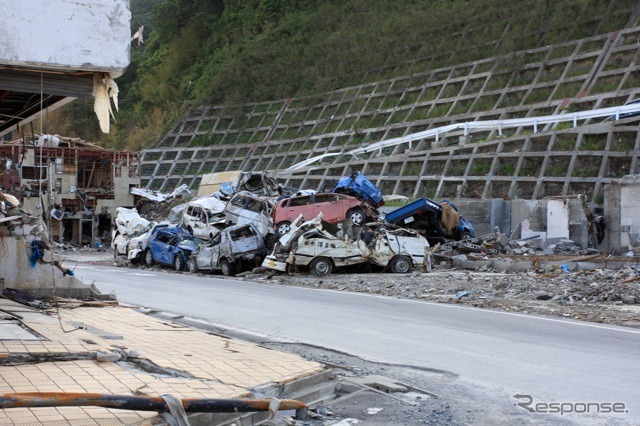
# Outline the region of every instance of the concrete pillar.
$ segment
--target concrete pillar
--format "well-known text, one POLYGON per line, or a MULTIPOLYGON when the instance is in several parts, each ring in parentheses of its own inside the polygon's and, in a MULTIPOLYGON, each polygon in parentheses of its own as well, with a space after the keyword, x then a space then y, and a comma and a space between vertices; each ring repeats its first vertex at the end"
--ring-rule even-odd
POLYGON ((604 206, 605 228, 605 237, 603 249, 607 252, 619 252, 621 249, 620 229, 621 207, 620 199, 621 191, 621 186, 618 184, 610 184, 604 186, 604 206))

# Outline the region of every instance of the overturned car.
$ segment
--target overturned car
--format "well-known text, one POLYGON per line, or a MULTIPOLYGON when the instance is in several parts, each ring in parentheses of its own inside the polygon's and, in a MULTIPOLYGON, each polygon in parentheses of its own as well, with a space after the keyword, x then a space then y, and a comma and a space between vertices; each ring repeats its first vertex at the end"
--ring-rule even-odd
POLYGON ((385 219, 387 223, 416 230, 429 239, 432 243, 444 241, 448 239, 459 240, 474 238, 476 237, 475 229, 472 224, 459 214, 457 207, 450 202, 445 200, 438 203, 427 198, 422 198, 386 214, 385 219))
POLYGON ((331 274, 335 268, 361 264, 368 266, 374 265, 396 273, 409 273, 416 267, 421 267, 426 270, 430 270, 430 254, 428 241, 416 231, 403 229, 388 229, 377 223, 362 227, 356 238, 350 238, 341 231, 335 234, 344 234, 340 238, 324 229, 328 224, 323 224, 323 212, 311 221, 302 222, 302 214, 292 223, 290 231, 283 235, 275 247, 272 254, 266 257, 262 265, 263 267, 284 272, 295 266, 307 267, 314 275, 323 276, 331 274))

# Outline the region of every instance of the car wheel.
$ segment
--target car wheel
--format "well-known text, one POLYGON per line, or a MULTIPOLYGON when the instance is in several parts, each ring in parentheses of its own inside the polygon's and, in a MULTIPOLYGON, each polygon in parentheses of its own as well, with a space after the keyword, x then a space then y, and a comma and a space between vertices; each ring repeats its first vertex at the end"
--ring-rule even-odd
POLYGON ((185 262, 181 255, 176 253, 174 261, 174 266, 176 271, 183 271, 185 268, 185 262))
POLYGON ((191 274, 197 274, 199 271, 200 273, 200 268, 198 268, 198 263, 194 257, 193 256, 189 262, 189 272, 193 273, 191 274))
POLYGON ((223 259, 221 263, 221 270, 224 276, 231 276, 235 274, 235 269, 233 264, 226 259, 223 259))
POLYGON ((365 223, 366 218, 365 214, 363 210, 359 208, 355 208, 348 211, 346 216, 354 225, 359 226, 365 223))
POLYGON ((463 231, 465 232, 460 233, 460 240, 465 240, 472 239, 472 234, 467 231, 463 231))
POLYGON ((195 258, 191 258, 189 262, 189 271, 194 274, 199 272, 199 267, 198 269, 197 263, 195 258))
POLYGON ((390 270, 394 273, 407 273, 411 272, 413 268, 413 264, 411 260, 408 256, 398 256, 391 260, 390 266, 390 270))
POLYGON ((155 260, 153 259, 153 255, 150 249, 147 249, 144 254, 144 260, 146 265, 150 267, 155 265, 155 260))
POLYGON ((139 254, 137 254, 134 258, 130 259, 131 264, 134 265, 138 264, 140 261, 141 255, 139 254))
POLYGON ((287 221, 283 221, 285 222, 280 222, 276 227, 278 235, 282 236, 283 235, 284 235, 290 231, 291 227, 290 228, 291 223, 287 221))
POLYGON ((265 243, 267 247, 269 250, 273 250, 276 244, 279 240, 279 235, 278 235, 271 233, 267 235, 265 239, 265 243))
POLYGON ((317 257, 311 261, 310 265, 310 269, 313 274, 317 276, 325 276, 330 275, 333 270, 333 265, 332 261, 328 258, 324 257, 317 257))

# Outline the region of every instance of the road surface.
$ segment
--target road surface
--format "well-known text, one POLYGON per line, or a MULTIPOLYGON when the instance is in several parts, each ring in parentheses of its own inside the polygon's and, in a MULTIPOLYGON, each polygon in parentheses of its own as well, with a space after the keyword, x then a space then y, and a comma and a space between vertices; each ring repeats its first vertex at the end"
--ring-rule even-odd
MULTIPOLYGON (((95 282, 104 294, 114 290, 119 301, 200 318, 227 329, 253 333, 275 339, 311 344, 351 354, 372 361, 413 366, 453 373, 462 381, 514 406, 516 402, 527 402, 529 398, 513 399, 514 394, 530 395, 534 403, 563 402, 565 410, 607 411, 606 407, 594 403, 625 404, 607 407, 625 412, 615 416, 600 414, 580 418, 590 423, 610 419, 626 424, 640 424, 640 371, 638 364, 640 349, 640 331, 636 329, 470 308, 453 305, 394 299, 380 296, 284 286, 210 276, 170 273, 159 269, 134 269, 79 265, 75 274, 86 283, 95 282)), ((525 415, 529 415, 524 408, 517 408, 525 415)), ((539 406, 544 411, 551 407, 539 406)))

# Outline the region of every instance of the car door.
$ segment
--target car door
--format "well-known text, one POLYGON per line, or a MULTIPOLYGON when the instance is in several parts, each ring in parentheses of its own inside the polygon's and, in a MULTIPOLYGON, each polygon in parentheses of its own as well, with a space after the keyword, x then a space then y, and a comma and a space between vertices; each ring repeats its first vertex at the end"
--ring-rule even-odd
POLYGON ((160 262, 170 265, 172 265, 174 260, 175 252, 176 247, 175 246, 178 242, 180 237, 176 234, 172 234, 164 245, 161 252, 160 262))
POLYGON ((320 212, 324 212, 323 221, 334 223, 344 219, 344 214, 340 209, 338 203, 338 196, 335 194, 313 194, 313 202, 311 205, 311 211, 312 217, 308 218, 311 219, 317 216, 320 212))
POLYGON ((240 216, 244 211, 248 196, 239 193, 239 194, 234 195, 230 201, 225 208, 225 212, 226 222, 236 224, 240 218, 240 216))
POLYGON ((241 228, 235 229, 229 232, 229 236, 231 240, 231 250, 235 253, 242 253, 254 250, 258 248, 258 238, 251 226, 247 225, 247 226, 241 228))
POLYGON ((221 241, 226 238, 226 231, 224 231, 217 235, 207 243, 206 249, 208 250, 209 255, 207 256, 208 262, 207 269, 215 270, 220 269, 220 253, 221 241))
POLYGON ((158 262, 163 262, 163 254, 166 245, 169 239, 171 234, 164 231, 159 231, 156 236, 156 237, 152 239, 150 247, 154 260, 158 262))
POLYGON ((303 220, 310 220, 314 217, 312 213, 313 211, 313 207, 312 205, 313 201, 311 195, 302 195, 304 196, 291 197, 288 202, 284 207, 286 220, 292 223, 301 213, 303 216, 303 220))
POLYGON ((208 215, 205 209, 199 206, 194 209, 195 216, 194 214, 193 230, 194 230, 193 234, 198 237, 207 238, 209 234, 208 227, 208 215))

